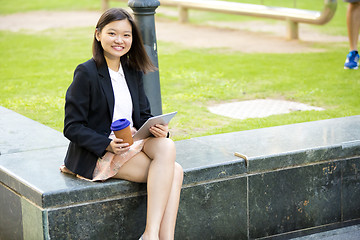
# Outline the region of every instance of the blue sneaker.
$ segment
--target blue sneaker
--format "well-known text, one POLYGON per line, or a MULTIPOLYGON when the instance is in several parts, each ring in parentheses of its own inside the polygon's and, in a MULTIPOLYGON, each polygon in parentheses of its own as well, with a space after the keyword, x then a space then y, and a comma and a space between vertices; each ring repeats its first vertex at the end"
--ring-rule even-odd
POLYGON ((354 51, 356 50, 349 52, 349 55, 348 53, 347 58, 344 65, 344 69, 358 69, 359 63, 359 55, 358 51, 354 51))

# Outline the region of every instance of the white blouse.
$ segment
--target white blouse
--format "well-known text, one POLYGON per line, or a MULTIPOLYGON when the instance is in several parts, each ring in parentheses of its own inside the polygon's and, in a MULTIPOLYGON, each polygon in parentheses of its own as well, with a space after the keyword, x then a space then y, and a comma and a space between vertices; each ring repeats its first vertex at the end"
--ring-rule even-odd
POLYGON ((109 68, 109 72, 112 84, 114 95, 115 102, 114 107, 113 119, 112 120, 113 122, 119 119, 124 118, 128 119, 130 121, 131 125, 132 126, 133 126, 132 115, 133 108, 131 95, 126 82, 123 70, 121 65, 120 63, 120 67, 117 73, 109 68))

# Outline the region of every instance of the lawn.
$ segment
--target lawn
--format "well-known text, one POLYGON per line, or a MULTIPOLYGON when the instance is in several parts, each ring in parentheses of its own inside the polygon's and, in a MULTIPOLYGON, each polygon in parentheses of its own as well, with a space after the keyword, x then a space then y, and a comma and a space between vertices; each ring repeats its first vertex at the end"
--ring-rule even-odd
MULTIPOLYGON (((348 51, 347 43, 318 43, 315 47, 325 49, 322 53, 277 54, 247 54, 236 52, 222 51, 218 49, 189 49, 165 42, 158 42, 163 112, 179 111, 171 124, 175 140, 207 135, 324 119, 356 115, 360 114, 360 71, 346 71, 342 68, 346 52, 348 51), (207 106, 218 103, 251 99, 270 98, 291 100, 325 108, 325 111, 308 111, 244 120, 237 120, 212 114, 207 110, 207 106)), ((93 28, 56 29, 33 33, 14 33, 0 30, 0 105, 13 110, 60 131, 63 127, 63 111, 65 91, 72 80, 72 75, 76 65, 91 57, 91 44, 93 28)), ((19 9, 25 11, 38 9, 65 10, 93 9, 100 6, 99 1, 81 0, 73 4, 59 3, 55 6, 46 1, 36 0, 19 9)), ((338 14, 344 16, 339 9, 345 10, 345 4, 339 1, 338 13, 329 25, 346 27, 343 21, 338 19, 338 14)), ((6 3, 2 13, 10 13, 15 11, 7 1, 1 0, 0 3, 6 3)), ((335 33, 345 35, 340 28, 335 33)), ((235 18, 230 21, 244 21, 239 18, 235 18)), ((25 1, 15 0, 12 4, 25 1)), ((210 19, 211 13, 205 16, 210 19)))

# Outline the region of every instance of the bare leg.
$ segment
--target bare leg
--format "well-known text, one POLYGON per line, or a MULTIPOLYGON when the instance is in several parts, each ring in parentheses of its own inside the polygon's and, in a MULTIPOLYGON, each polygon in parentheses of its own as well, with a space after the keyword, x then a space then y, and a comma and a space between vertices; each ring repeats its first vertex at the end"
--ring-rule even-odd
POLYGON ((347 20, 348 34, 350 47, 350 51, 357 50, 358 39, 359 35, 360 23, 360 3, 358 2, 356 3, 349 3, 348 9, 347 12, 347 20))
POLYGON ((147 141, 144 147, 144 152, 153 160, 149 170, 148 179, 148 199, 147 222, 144 234, 144 239, 152 239, 152 236, 156 235, 157 240, 159 236, 160 226, 163 217, 170 193, 173 180, 176 152, 174 144, 170 139, 164 138, 154 138, 147 141), (150 238, 146 237, 150 235, 150 238))
POLYGON ((180 197, 180 195, 183 179, 183 170, 181 166, 177 163, 175 163, 174 174, 171 191, 170 194, 164 215, 161 223, 160 234, 160 239, 169 240, 174 239, 176 220, 178 209, 180 197))
POLYGON ((145 144, 142 152, 138 154, 122 166, 119 171, 114 177, 136 182, 147 182, 148 201, 146 229, 143 236, 145 240, 159 239, 160 224, 161 224, 169 198, 173 184, 176 152, 174 143, 172 140, 165 138, 150 138, 145 144))

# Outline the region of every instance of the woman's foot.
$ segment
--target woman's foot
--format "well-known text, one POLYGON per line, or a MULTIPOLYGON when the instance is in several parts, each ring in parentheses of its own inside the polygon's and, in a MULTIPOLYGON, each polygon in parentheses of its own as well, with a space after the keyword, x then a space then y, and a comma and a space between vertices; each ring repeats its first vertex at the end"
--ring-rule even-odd
POLYGON ((67 174, 76 175, 76 174, 71 171, 67 168, 66 167, 65 165, 61 165, 60 167, 60 171, 67 174))

